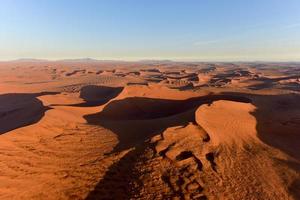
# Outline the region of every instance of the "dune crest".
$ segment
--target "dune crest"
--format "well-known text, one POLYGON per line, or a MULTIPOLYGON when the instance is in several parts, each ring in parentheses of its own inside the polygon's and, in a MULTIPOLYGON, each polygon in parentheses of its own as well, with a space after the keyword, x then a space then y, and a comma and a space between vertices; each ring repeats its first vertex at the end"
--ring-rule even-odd
POLYGON ((234 101, 218 100, 209 105, 207 104, 199 107, 196 112, 196 122, 208 132, 214 145, 224 144, 229 145, 233 144, 241 147, 244 143, 248 143, 252 140, 256 140, 256 133, 257 135, 256 126, 256 118, 250 113, 255 111, 255 107, 250 103, 232 102, 234 101))

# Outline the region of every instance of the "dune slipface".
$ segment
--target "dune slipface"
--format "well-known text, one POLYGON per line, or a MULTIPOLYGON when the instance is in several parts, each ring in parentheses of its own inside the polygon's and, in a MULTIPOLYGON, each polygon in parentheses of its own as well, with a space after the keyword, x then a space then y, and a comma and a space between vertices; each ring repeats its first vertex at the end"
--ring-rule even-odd
POLYGON ((0 199, 202 199, 300 199, 300 97, 299 66, 292 63, 278 65, 270 63, 180 63, 168 61, 160 62, 99 62, 51 61, 31 62, 0 62, 0 199))

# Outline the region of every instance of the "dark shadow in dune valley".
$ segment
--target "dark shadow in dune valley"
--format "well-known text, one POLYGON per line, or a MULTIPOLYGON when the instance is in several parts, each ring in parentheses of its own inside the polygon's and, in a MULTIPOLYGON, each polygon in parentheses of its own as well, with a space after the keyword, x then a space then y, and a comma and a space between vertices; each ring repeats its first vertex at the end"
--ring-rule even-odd
POLYGON ((43 117, 45 112, 50 108, 43 105, 43 104, 37 97, 45 95, 58 94, 53 92, 43 92, 41 93, 28 94, 20 93, 16 93, 6 94, 0 95, 0 134, 3 134, 14 129, 22 127, 33 124, 39 121, 43 117))

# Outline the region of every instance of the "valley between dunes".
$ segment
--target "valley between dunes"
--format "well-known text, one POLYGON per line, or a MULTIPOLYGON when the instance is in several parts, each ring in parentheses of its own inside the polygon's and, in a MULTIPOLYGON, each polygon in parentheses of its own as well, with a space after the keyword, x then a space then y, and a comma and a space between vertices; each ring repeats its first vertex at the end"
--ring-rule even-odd
POLYGON ((300 199, 300 72, 298 66, 289 65, 285 67, 273 66, 276 64, 180 63, 171 62, 161 63, 63 63, 57 62, 37 63, 2 62, 0 69, 0 199, 202 199, 300 199))

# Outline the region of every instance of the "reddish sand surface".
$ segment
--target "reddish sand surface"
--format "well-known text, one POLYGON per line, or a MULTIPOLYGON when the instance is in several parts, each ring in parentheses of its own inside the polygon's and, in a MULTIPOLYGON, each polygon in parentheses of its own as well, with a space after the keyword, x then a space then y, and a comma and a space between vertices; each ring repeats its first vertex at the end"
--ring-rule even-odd
POLYGON ((85 60, 45 61, 39 60, 21 60, 8 62, 0 62, 0 199, 173 199, 281 199, 300 199, 300 64, 294 63, 208 63, 160 61, 123 62, 85 60))

